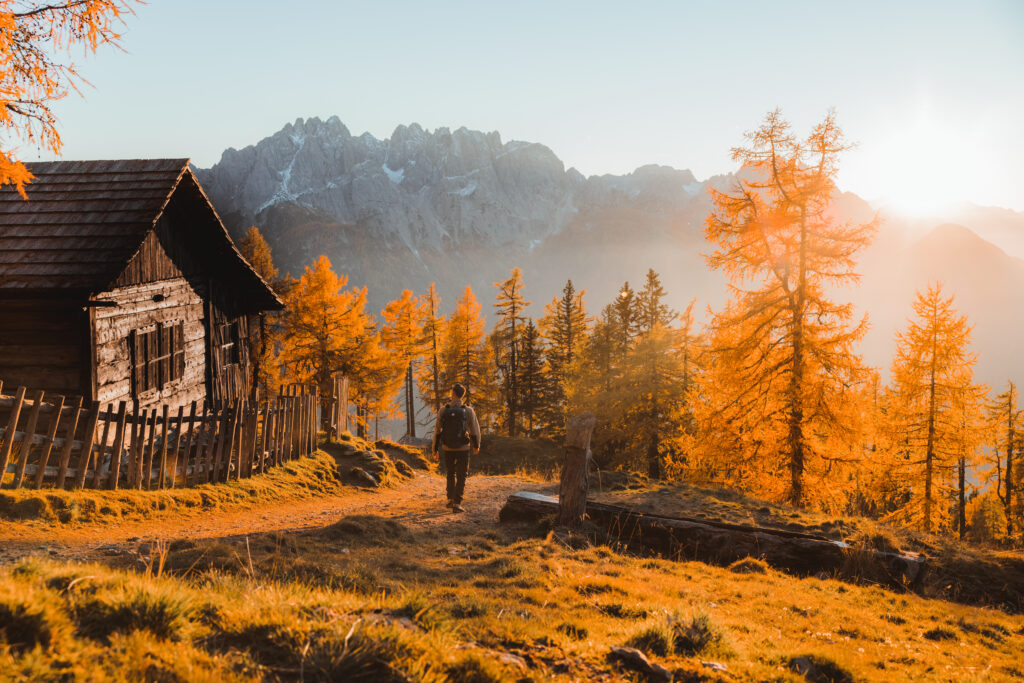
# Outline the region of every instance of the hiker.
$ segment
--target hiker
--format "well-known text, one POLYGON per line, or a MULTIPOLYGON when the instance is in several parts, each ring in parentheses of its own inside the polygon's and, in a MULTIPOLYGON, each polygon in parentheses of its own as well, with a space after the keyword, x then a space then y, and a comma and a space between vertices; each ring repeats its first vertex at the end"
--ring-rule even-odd
POLYGON ((467 390, 462 384, 456 383, 452 388, 450 402, 439 410, 436 420, 432 444, 434 461, 439 461, 439 452, 443 453, 447 477, 447 506, 454 512, 463 512, 462 503, 470 455, 479 453, 480 441, 480 430, 477 417, 473 409, 462 402, 467 390))

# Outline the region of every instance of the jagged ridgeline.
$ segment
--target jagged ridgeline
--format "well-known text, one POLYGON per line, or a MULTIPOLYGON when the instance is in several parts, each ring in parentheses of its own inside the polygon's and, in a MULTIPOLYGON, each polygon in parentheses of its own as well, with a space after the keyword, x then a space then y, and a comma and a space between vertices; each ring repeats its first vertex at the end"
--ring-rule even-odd
MULTIPOLYGON (((467 284, 486 302, 513 266, 522 268, 527 297, 538 304, 549 301, 570 278, 594 301, 611 301, 624 281, 639 282, 650 267, 661 274, 669 305, 680 311, 695 297, 699 316, 707 304, 718 310, 727 297, 724 277, 706 267, 703 223, 711 209, 707 187, 725 188, 734 176, 723 175, 700 181, 689 171, 646 165, 629 174, 585 177, 541 144, 502 140, 498 133, 442 128, 428 132, 418 125, 400 126, 384 141, 366 133, 354 137, 337 117, 300 119, 254 145, 225 151, 218 164, 197 174, 235 238, 255 223, 268 239, 278 268, 297 276, 322 253, 355 285, 368 287, 368 310, 378 311, 408 288, 422 294, 435 281, 444 311, 450 310, 467 284)), ((875 242, 864 251, 857 268, 864 280, 840 296, 870 314, 871 326, 861 348, 869 365, 885 368, 891 363, 895 333, 905 323, 916 291, 941 280, 973 324, 979 379, 995 386, 1024 369, 1013 340, 1024 337, 1024 317, 1004 314, 1024 307, 1024 243, 1024 215, 1000 209, 964 205, 941 219, 909 221, 885 214, 875 242)), ((835 210, 842 221, 866 222, 875 210, 859 196, 846 192, 836 195, 835 210)), ((539 316, 539 304, 529 311, 539 316)))
POLYGON ((379 140, 368 133, 354 137, 337 118, 299 120, 253 146, 225 151, 219 164, 199 172, 204 187, 235 236, 252 224, 258 225, 270 243, 279 267, 296 275, 320 254, 327 254, 336 270, 348 274, 352 283, 369 286, 370 307, 376 311, 406 288, 423 291, 435 280, 443 299, 451 303, 468 283, 478 292, 487 292, 515 266, 521 266, 532 291, 557 293, 568 277, 581 283, 597 296, 608 298, 631 273, 639 280, 650 266, 664 273, 669 291, 678 293, 681 306, 695 294, 705 300, 722 296, 722 281, 706 272, 699 255, 703 219, 710 207, 703 184, 688 171, 649 165, 625 176, 583 177, 542 144, 501 140, 500 134, 442 128, 429 133, 416 124, 398 127, 389 139, 379 140))

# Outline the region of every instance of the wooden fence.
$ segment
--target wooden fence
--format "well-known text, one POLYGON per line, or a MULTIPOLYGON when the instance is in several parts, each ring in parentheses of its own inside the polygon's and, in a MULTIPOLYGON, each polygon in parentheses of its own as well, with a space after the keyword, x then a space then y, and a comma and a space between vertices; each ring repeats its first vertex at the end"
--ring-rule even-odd
POLYGON ((316 391, 291 389, 283 395, 252 404, 240 399, 213 406, 194 403, 171 412, 167 406, 130 409, 124 400, 116 406, 83 405, 81 398, 70 399, 20 387, 11 395, 5 395, 0 381, 0 488, 34 488, 155 489, 247 478, 281 463, 317 450, 316 391))

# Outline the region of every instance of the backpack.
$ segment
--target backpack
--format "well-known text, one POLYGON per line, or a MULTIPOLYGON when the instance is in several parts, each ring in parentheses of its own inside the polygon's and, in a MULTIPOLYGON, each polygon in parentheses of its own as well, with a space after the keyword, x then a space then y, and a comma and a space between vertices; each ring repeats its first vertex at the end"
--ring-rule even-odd
POLYGON ((466 406, 459 406, 447 405, 441 415, 441 421, 440 440, 442 445, 450 449, 461 449, 470 443, 466 418, 467 414, 466 406))

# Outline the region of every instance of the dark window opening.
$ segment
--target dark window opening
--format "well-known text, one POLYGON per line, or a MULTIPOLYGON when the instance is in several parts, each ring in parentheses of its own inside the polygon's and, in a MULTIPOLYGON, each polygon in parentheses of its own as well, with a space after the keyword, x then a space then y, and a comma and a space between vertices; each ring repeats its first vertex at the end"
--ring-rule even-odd
POLYGON ((240 324, 238 320, 220 325, 220 356, 221 366, 236 365, 241 364, 242 360, 241 352, 242 344, 242 337, 240 324))
POLYGON ((185 362, 184 327, 182 321, 173 323, 159 323, 153 327, 146 329, 134 330, 130 336, 133 395, 137 397, 148 391, 161 389, 171 382, 179 379, 184 376, 185 362))

